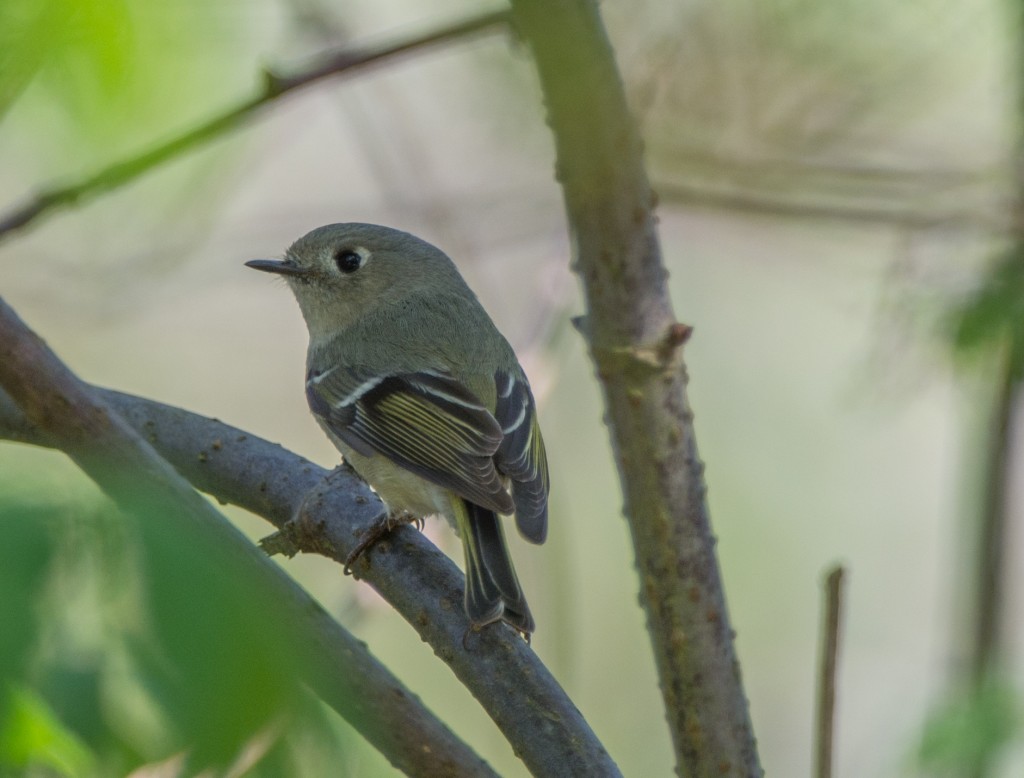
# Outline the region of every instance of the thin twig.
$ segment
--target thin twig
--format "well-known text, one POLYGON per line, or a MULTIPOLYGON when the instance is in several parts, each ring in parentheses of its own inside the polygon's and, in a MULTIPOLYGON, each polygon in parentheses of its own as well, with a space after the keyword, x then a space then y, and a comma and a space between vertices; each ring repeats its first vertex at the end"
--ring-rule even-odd
POLYGON ((608 38, 594 0, 512 0, 516 28, 533 51, 557 152, 556 173, 562 186, 576 251, 575 266, 586 294, 587 316, 583 326, 602 389, 639 572, 640 590, 680 776, 758 776, 762 775, 714 546, 704 480, 686 388, 686 371, 681 351, 690 329, 675 319, 657 234, 653 194, 642 160, 641 141, 632 118, 608 38))
POLYGON ((818 778, 831 778, 833 770, 834 715, 836 691, 837 661, 844 575, 844 568, 840 565, 830 571, 825 580, 825 609, 822 630, 821 654, 818 696, 815 761, 814 775, 818 778))
POLYGON ((319 57, 315 62, 291 75, 278 74, 271 70, 265 71, 262 92, 226 110, 187 132, 138 155, 122 160, 77 181, 41 191, 22 204, 11 208, 0 220, 0 238, 25 227, 46 213, 74 204, 124 184, 162 163, 204 143, 236 127, 260 109, 287 94, 328 77, 351 72, 380 61, 466 37, 508 24, 509 15, 506 10, 488 12, 400 42, 372 47, 346 47, 319 57))
MULTIPOLYGON (((409 622, 481 704, 534 775, 618 776, 618 769, 575 706, 534 653, 512 630, 501 625, 470 635, 462 603, 464 579, 457 567, 420 532, 401 526, 372 548, 354 565, 354 574, 371 585, 409 622)), ((191 483, 219 500, 235 504, 264 517, 281 530, 281 548, 314 550, 342 563, 381 514, 381 503, 363 482, 346 470, 327 471, 283 448, 226 424, 149 400, 93 387, 92 391, 125 420, 191 483), (300 520, 292 522, 300 504, 304 508, 300 520)), ((0 389, 0 438, 53 447, 54 443, 35 425, 29 423, 0 389)))
POLYGON ((339 713, 398 768, 409 774, 495 775, 491 769, 424 706, 366 647, 339 625, 308 594, 246 539, 229 521, 205 500, 88 386, 79 380, 0 298, 0 384, 24 415, 19 427, 23 433, 33 428, 51 444, 60 448, 126 512, 194 540, 197 545, 215 554, 224 576, 252 595, 253 605, 274 620, 266 626, 288 636, 298 670, 313 690, 339 713))

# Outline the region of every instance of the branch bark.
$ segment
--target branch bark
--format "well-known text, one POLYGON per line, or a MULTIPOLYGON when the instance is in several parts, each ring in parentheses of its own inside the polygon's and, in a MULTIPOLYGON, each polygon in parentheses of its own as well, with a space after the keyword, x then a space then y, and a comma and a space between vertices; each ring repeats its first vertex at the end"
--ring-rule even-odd
MULTIPOLYGON (((366 580, 395 607, 480 702, 534 775, 618 776, 618 769, 584 719, 535 654, 510 628, 500 626, 467 635, 468 624, 461 605, 464 580, 457 567, 421 534, 409 527, 400 527, 372 547, 354 564, 353 573, 366 580)), ((94 387, 90 390, 130 425, 188 480, 215 498, 241 506, 268 519, 281 530, 284 544, 316 552, 342 562, 382 515, 382 505, 365 484, 346 470, 328 471, 280 447, 226 424, 152 401, 94 387)), ((30 422, 0 390, 0 437, 32 444, 53 446, 56 441, 43 428, 30 422)))
POLYGON ((168 160, 236 128, 262 108, 288 94, 330 76, 348 73, 380 61, 449 42, 505 25, 509 19, 507 11, 491 11, 397 43, 373 47, 345 47, 318 57, 316 61, 292 74, 279 74, 271 70, 264 72, 262 92, 235 106, 227 109, 204 123, 141 154, 122 160, 77 181, 41 191, 0 217, 0 241, 7 235, 25 227, 43 215, 60 208, 70 206, 122 185, 168 160))
POLYGON ((359 731, 399 769, 414 775, 496 775, 489 766, 432 714, 365 647, 326 613, 309 595, 254 546, 199 494, 107 405, 97 398, 0 299, 0 384, 22 413, 15 413, 9 401, 0 416, 11 422, 22 440, 34 435, 67 453, 121 508, 145 521, 147 516, 174 523, 174 530, 217 552, 225 576, 242 583, 258 606, 276 614, 281 622, 271 625, 292 637, 298 652, 296 661, 311 688, 359 731))
POLYGON ((556 174, 562 186, 576 251, 575 266, 585 289, 587 315, 583 325, 602 388, 640 574, 641 592, 680 774, 694 776, 758 776, 762 774, 736 656, 705 498, 703 467, 698 455, 680 348, 690 330, 675 320, 655 226, 654 199, 642 160, 641 143, 630 114, 611 48, 594 2, 587 0, 512 0, 515 24, 534 55, 557 148, 556 174))

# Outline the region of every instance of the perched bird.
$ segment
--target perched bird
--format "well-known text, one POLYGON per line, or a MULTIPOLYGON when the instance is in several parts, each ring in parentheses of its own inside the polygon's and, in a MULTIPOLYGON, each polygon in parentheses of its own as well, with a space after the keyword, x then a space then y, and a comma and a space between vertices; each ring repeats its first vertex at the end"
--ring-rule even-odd
POLYGON ((548 468, 532 392, 515 355, 445 252, 410 234, 378 225, 351 223, 322 226, 294 242, 281 261, 259 259, 246 263, 249 267, 283 276, 294 293, 309 330, 306 394, 310 410, 349 464, 374 488, 392 515, 444 515, 455 528, 464 544, 466 581, 465 611, 476 628, 502 619, 527 636, 536 628, 511 561, 498 514, 515 514, 516 525, 527 541, 543 543, 547 530, 548 468))

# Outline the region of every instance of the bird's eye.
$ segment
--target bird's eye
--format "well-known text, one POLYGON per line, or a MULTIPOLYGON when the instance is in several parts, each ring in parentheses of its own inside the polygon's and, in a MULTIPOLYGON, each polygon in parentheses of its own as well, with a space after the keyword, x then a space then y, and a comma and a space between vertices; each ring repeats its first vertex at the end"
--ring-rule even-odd
POLYGON ((343 273, 350 274, 358 270, 361 266, 363 262, 362 256, 358 253, 350 249, 339 249, 336 253, 334 258, 338 268, 343 273))

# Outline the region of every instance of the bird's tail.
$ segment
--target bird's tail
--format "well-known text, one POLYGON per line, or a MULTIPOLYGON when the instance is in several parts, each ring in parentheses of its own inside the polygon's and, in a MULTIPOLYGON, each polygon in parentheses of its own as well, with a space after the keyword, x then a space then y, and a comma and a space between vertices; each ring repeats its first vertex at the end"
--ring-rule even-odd
POLYGON ((499 517, 495 512, 460 499, 461 505, 457 508, 466 561, 466 579, 465 606, 468 617, 473 624, 479 627, 502 619, 527 636, 535 630, 535 624, 520 586, 508 551, 499 517))

